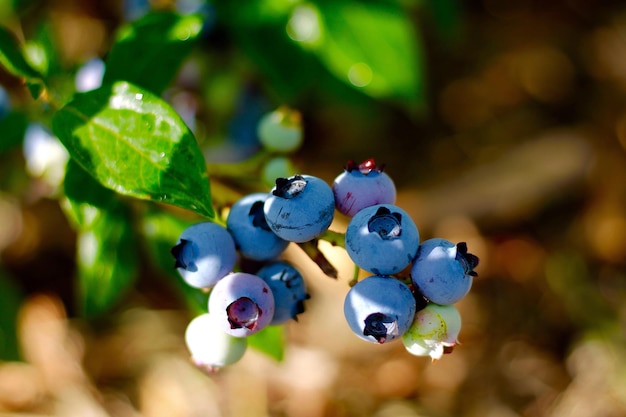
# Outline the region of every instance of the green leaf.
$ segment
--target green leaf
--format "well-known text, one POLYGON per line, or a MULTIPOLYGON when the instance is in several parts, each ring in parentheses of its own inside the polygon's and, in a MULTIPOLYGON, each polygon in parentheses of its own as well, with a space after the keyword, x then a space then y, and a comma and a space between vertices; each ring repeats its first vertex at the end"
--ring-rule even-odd
POLYGON ((284 353, 285 338, 284 335, 284 326, 274 325, 265 328, 257 333, 247 337, 249 346, 262 352, 279 361, 283 361, 284 353))
POLYGON ((12 111, 0 120, 0 132, 2 132, 0 139, 0 154, 21 144, 27 127, 27 118, 22 112, 12 111))
POLYGON ((191 210, 206 217, 214 217, 214 212, 211 203, 210 188, 205 160, 193 135, 177 113, 165 101, 141 88, 125 82, 118 82, 89 92, 76 95, 73 100, 54 115, 53 130, 77 163, 104 186, 121 194, 137 198, 167 203, 191 210))
POLYGON ((37 79, 42 77, 26 60, 18 41, 13 34, 7 28, 0 26, 0 63, 12 74, 19 77, 23 77, 27 79, 37 79))
POLYGON ((74 159, 70 159, 67 164, 63 186, 64 193, 67 200, 65 208, 66 213, 73 222, 76 228, 85 230, 90 228, 97 219, 98 211, 104 211, 117 205, 120 204, 116 194, 111 190, 104 187, 99 183, 83 169, 77 163, 74 159))
POLYGON ((191 51, 202 29, 203 22, 201 17, 197 15, 180 15, 173 13, 160 12, 147 14, 139 20, 128 24, 118 31, 116 39, 107 59, 104 83, 122 80, 131 82, 159 95, 168 85, 174 77, 183 61, 191 51))
POLYGON ((147 207, 146 211, 141 215, 141 222, 139 226, 148 255, 154 265, 168 278, 168 282, 185 303, 187 307, 194 316, 207 312, 208 306, 208 293, 189 286, 183 280, 175 268, 175 261, 170 251, 176 244, 183 230, 197 222, 197 219, 186 219, 175 216, 171 213, 159 210, 155 207, 147 207))
POLYGON ((20 359, 16 320, 23 297, 22 293, 7 274, 0 268, 0 361, 14 361, 20 359))
POLYGON ((80 304, 83 314, 88 317, 94 317, 106 312, 116 304, 134 282, 137 276, 138 262, 138 255, 136 249, 136 244, 131 226, 130 212, 127 207, 120 205, 107 210, 91 209, 94 216, 92 227, 79 232, 77 239, 78 250, 77 255, 80 304))
POLYGON ((18 77, 25 78, 28 86, 34 98, 38 97, 43 87, 43 82, 41 74, 30 65, 26 60, 18 41, 13 34, 7 28, 0 26, 0 64, 6 68, 10 73, 18 77))
POLYGON ((119 301, 134 282, 137 276, 139 259, 137 244, 132 227, 132 214, 129 207, 110 190, 103 187, 71 159, 67 167, 64 188, 68 202, 66 207, 78 230, 77 245, 78 284, 79 307, 85 316, 92 317, 105 313, 119 301))
POLYGON ((407 14, 397 3, 382 0, 362 2, 342 1, 322 1, 318 3, 320 39, 315 42, 305 42, 302 46, 311 49, 339 79, 373 97, 394 99, 420 106, 425 104, 423 64, 419 39, 407 14))

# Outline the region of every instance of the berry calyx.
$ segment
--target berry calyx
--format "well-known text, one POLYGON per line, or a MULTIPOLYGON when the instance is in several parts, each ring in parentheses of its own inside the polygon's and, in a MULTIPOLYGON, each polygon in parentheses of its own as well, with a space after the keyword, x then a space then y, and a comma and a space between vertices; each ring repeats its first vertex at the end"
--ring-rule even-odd
POLYGON ((387 174, 383 172, 384 165, 377 165, 373 159, 369 159, 358 164, 353 161, 348 161, 344 168, 344 171, 336 177, 332 185, 337 210, 344 215, 351 217, 363 209, 374 205, 383 204, 395 204, 396 192, 395 186, 392 180, 387 174))
POLYGON ((288 199, 296 196, 302 192, 307 185, 307 182, 302 175, 295 175, 289 178, 276 178, 276 186, 272 193, 275 196, 288 199))
POLYGON ((370 158, 358 164, 353 161, 354 160, 349 160, 346 164, 345 169, 347 172, 351 172, 357 169, 362 175, 367 175, 372 172, 382 173, 385 165, 384 163, 378 166, 373 158, 370 158))
POLYGON ((402 231, 401 220, 402 222, 402 215, 397 212, 392 212, 386 207, 380 207, 375 214, 368 221, 368 231, 371 233, 377 233, 383 240, 387 240, 399 237, 402 231))
POLYGON ((263 313, 259 306, 251 299, 247 297, 242 297, 229 304, 226 310, 228 321, 232 329, 245 328, 252 330, 254 329, 260 317, 263 313))

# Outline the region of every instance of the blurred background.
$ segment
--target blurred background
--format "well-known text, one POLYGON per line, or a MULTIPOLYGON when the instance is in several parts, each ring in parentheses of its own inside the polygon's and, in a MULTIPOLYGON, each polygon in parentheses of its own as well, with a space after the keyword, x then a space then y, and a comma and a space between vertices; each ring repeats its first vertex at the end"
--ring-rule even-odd
MULTIPOLYGON (((100 73, 119 28, 155 8, 202 14, 207 28, 164 95, 194 131, 211 167, 245 159, 259 150, 255 124, 263 114, 285 103, 303 113, 304 146, 290 157, 296 170, 332 181, 348 160, 376 159, 396 182, 399 205, 412 215, 424 240, 435 236, 463 242, 481 259, 471 293, 457 304, 463 319, 459 347, 436 363, 408 354, 399 342, 381 346, 365 343, 349 332, 341 308, 354 269, 343 249, 321 242, 322 251, 340 272, 337 280, 329 278, 295 246, 284 255, 302 270, 312 295, 298 321, 285 325, 285 356, 281 362, 250 348, 240 362, 208 377, 191 364, 182 337, 192 313, 150 259, 142 259, 136 282, 104 317, 85 319, 76 307, 76 234, 60 206, 58 162, 67 155, 45 139, 26 140, 49 123, 50 111, 32 100, 22 81, 0 67, 2 129, 0 133, 0 409, 1 415, 56 416, 207 416, 546 417, 618 417, 626 415, 626 7, 621 1, 444 0, 332 1, 313 2, 270 0, 230 2, 155 1, 1 0, 0 22, 17 35, 35 64, 44 69, 59 91, 83 91, 92 85, 74 85, 77 74, 89 62, 100 73)), ((347 219, 338 217, 332 227, 341 232, 347 219)))

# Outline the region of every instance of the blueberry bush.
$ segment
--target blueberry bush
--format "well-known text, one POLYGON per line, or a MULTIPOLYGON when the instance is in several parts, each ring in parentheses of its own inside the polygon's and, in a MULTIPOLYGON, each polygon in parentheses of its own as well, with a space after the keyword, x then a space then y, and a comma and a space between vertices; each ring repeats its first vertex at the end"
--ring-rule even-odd
POLYGON ((554 4, 392 0, 253 0, 249 1, 171 0, 67 1, 11 0, 0 5, 0 412, 54 415, 378 416, 395 415, 428 416, 454 415, 611 416, 626 412, 624 312, 626 249, 626 146, 621 37, 626 9, 617 2, 554 4))

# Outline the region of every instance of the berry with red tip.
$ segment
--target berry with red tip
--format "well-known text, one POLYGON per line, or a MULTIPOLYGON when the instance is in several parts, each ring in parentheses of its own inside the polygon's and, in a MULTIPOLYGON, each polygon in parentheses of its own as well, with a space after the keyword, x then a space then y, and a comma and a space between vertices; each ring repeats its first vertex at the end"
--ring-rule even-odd
POLYGON ((350 161, 346 165, 344 171, 335 178, 332 186, 337 210, 343 214, 351 217, 364 208, 379 204, 394 204, 396 197, 396 189, 393 180, 383 171, 384 165, 377 166, 374 159, 368 159, 360 164, 350 161))

